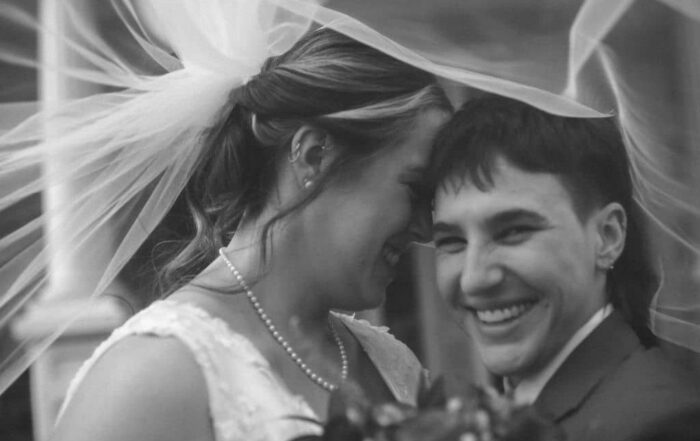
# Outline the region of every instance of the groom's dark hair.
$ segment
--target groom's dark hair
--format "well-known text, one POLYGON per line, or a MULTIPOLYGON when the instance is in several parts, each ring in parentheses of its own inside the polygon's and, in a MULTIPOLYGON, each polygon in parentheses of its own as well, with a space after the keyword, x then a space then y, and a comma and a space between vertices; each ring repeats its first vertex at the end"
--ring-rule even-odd
POLYGON ((570 195, 574 209, 581 220, 586 219, 593 209, 612 202, 618 202, 627 213, 627 237, 625 249, 608 275, 607 289, 610 300, 635 330, 645 345, 655 341, 648 327, 648 306, 658 286, 658 278, 651 263, 639 208, 633 199, 633 178, 629 160, 622 138, 613 118, 575 118, 553 115, 521 102, 500 96, 485 95, 466 102, 436 137, 429 174, 432 184, 447 189, 456 188, 468 181, 483 190, 493 185, 492 177, 495 160, 501 157, 522 170, 533 173, 549 173, 557 176, 570 195))

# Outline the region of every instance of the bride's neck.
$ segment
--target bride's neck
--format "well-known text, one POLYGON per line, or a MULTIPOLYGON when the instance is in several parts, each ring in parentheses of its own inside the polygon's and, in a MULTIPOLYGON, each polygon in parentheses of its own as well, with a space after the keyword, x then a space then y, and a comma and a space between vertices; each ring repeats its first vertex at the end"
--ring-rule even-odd
MULTIPOLYGON (((324 296, 316 293, 295 265, 298 261, 286 249, 283 243, 278 242, 273 245, 267 240, 265 254, 263 258, 260 236, 260 228, 240 228, 224 252, 226 256, 240 273, 266 313, 278 326, 313 338, 313 334, 327 333, 327 319, 330 306, 324 302, 324 296)), ((226 290, 236 286, 237 280, 223 260, 219 258, 202 274, 203 278, 214 280, 217 286, 222 286, 226 290)))

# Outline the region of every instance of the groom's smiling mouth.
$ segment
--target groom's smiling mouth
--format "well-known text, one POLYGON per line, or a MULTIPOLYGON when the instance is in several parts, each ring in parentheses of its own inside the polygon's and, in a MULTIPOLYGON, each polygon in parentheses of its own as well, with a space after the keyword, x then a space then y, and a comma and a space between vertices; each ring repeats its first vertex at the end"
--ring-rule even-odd
POLYGON ((507 324, 514 322, 528 313, 540 300, 524 300, 520 301, 487 305, 472 306, 466 305, 461 306, 477 319, 478 323, 485 325, 500 325, 507 324))
POLYGON ((516 320, 527 313, 537 302, 531 301, 519 303, 506 307, 496 308, 492 309, 474 310, 475 315, 481 323, 488 324, 500 324, 510 322, 516 320))

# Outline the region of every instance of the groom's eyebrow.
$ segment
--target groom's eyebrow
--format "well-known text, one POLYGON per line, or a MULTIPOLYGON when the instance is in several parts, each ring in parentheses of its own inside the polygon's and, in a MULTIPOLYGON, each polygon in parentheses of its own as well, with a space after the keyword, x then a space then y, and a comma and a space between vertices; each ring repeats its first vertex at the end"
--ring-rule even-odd
MULTIPOLYGON (((548 223, 547 219, 539 213, 527 209, 517 208, 496 213, 492 216, 487 217, 484 221, 486 225, 498 226, 521 222, 527 222, 541 224, 548 223)), ((458 226, 448 222, 442 221, 436 221, 433 225, 433 233, 451 233, 458 229, 458 226)))
POLYGON ((539 213, 526 209, 519 208, 517 209, 512 209, 498 213, 488 219, 488 223, 494 225, 505 225, 520 222, 546 223, 547 219, 539 213))
POLYGON ((448 223, 439 221, 435 223, 434 222, 432 229, 433 236, 439 233, 450 233, 454 232, 457 228, 457 227, 448 223))

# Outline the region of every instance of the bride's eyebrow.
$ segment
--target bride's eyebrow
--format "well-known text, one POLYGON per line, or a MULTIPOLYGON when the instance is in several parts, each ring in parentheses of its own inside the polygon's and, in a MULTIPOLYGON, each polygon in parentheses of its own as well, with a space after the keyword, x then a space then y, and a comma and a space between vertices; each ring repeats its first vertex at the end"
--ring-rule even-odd
POLYGON ((426 173, 426 167, 419 165, 410 165, 401 172, 401 177, 419 177, 423 178, 426 173))

